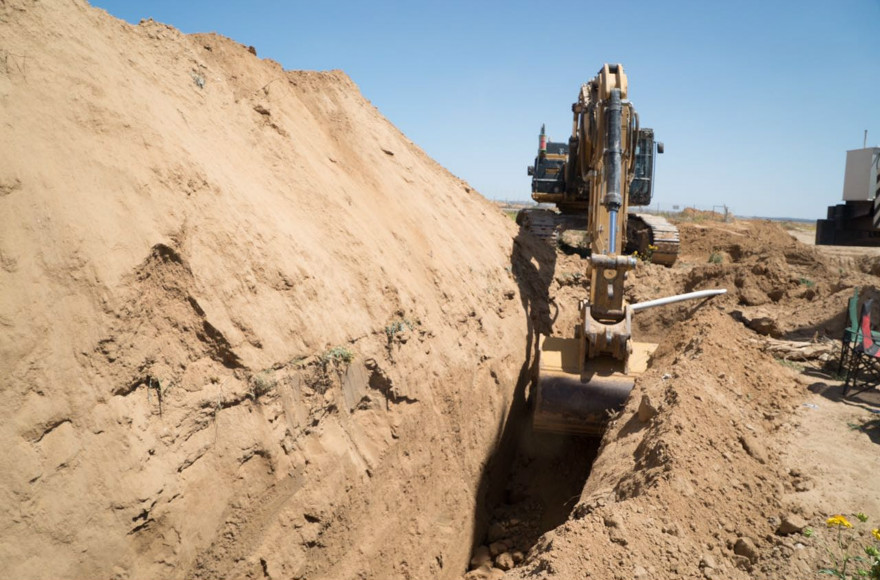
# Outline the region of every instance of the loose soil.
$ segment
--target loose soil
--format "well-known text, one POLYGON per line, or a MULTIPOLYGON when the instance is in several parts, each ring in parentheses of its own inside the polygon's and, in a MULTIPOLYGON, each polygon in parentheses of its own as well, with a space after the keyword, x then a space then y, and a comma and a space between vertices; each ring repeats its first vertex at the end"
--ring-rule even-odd
MULTIPOLYGON (((633 275, 628 296, 633 303, 696 289, 727 288, 728 294, 698 303, 664 307, 635 315, 637 337, 660 343, 647 374, 638 380, 625 409, 613 420, 601 443, 587 480, 565 523, 543 533, 524 555, 524 562, 505 574, 482 566, 467 574, 466 578, 698 577, 739 578, 820 577, 819 569, 829 564, 825 547, 835 541, 824 520, 841 512, 854 521, 859 510, 875 517, 857 531, 865 545, 872 543, 868 525, 878 526, 880 487, 871 475, 880 467, 875 446, 880 440, 880 392, 866 393, 842 400, 835 351, 816 360, 797 363, 777 358, 763 350, 766 337, 837 345, 844 326, 846 302, 858 285, 864 298, 877 297, 874 249, 849 249, 843 261, 837 249, 814 248, 798 241, 779 224, 766 221, 721 221, 681 222, 682 257, 671 269, 642 263, 633 275), (800 529, 779 531, 782 523, 796 522, 800 529)), ((558 310, 553 315, 553 333, 570 333, 576 319, 576 297, 586 294, 581 258, 556 253, 554 277, 546 293, 558 310)), ((528 535, 515 531, 499 540, 519 551, 528 535)), ((519 521, 515 503, 503 506, 519 521)))
POLYGON ((879 522, 877 392, 842 400, 834 353, 804 363, 777 359, 765 349, 766 340, 839 341, 852 288, 875 298, 880 259, 876 251, 835 251, 803 244, 778 224, 691 213, 681 225, 682 257, 671 269, 645 262, 631 275, 626 297, 635 302, 703 288, 727 288, 726 296, 639 313, 635 335, 660 344, 650 367, 600 441, 531 433, 527 400, 539 334, 570 335, 586 288, 584 259, 551 249, 518 229, 504 213, 428 157, 377 111, 343 72, 290 71, 228 39, 212 34, 187 35, 151 19, 133 27, 77 0, 0 2, 0 225, 0 419, 0 563, 9 578, 568 578, 815 577, 826 563, 826 517, 863 511, 879 522))
POLYGON ((0 563, 9 578, 248 578, 455 577, 468 567, 483 489, 499 469, 487 460, 495 449, 521 381, 527 326, 510 266, 515 226, 490 203, 428 157, 383 117, 343 72, 288 71, 229 39, 210 34, 188 36, 152 20, 133 27, 77 0, 0 2, 0 127, 0 386, 4 395, 0 408, 0 563))

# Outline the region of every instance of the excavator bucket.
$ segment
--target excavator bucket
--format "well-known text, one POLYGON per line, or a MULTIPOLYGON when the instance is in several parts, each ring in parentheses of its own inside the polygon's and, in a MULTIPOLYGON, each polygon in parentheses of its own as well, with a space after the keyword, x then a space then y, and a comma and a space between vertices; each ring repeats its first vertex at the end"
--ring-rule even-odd
POLYGON ((629 370, 625 372, 624 363, 611 357, 599 357, 588 360, 582 373, 578 371, 579 340, 542 336, 539 345, 539 373, 535 384, 533 421, 535 430, 597 436, 602 436, 611 413, 623 407, 633 387, 635 379, 645 371, 649 357, 656 350, 657 344, 632 342, 632 352, 629 356, 629 370))

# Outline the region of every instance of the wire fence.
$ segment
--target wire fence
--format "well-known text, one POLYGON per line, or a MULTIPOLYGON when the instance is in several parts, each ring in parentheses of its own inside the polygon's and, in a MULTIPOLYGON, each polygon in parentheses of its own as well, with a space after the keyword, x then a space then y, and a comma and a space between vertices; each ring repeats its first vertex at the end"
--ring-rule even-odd
POLYGON ((705 205, 682 204, 666 203, 655 203, 649 206, 631 207, 630 211, 655 214, 696 215, 710 216, 727 221, 732 220, 735 216, 734 209, 725 204, 705 205))
MULTIPOLYGON (((708 205, 702 205, 670 203, 658 203, 647 206, 630 206, 630 212, 666 215, 699 216, 727 221, 732 220, 735 216, 734 209, 723 203, 708 205)), ((495 199, 497 203, 512 209, 540 205, 528 200, 507 200, 495 199)), ((547 208, 553 208, 551 203, 547 208)))

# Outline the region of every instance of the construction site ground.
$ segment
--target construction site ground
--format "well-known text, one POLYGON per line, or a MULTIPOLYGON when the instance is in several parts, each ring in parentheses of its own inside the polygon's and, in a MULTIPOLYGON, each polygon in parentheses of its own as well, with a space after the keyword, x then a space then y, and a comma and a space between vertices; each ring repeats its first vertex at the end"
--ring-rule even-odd
POLYGON ((529 400, 539 335, 571 336, 586 287, 586 261, 576 250, 557 250, 523 233, 501 209, 427 156, 374 107, 343 72, 292 71, 229 39, 213 34, 186 35, 152 19, 130 26, 79 0, 8 0, 0 3, 0 386, 0 578, 250 578, 254 579, 427 578, 818 578, 837 547, 825 519, 840 513, 855 524, 844 533, 867 546, 880 520, 880 393, 873 390, 844 400, 836 362, 848 298, 858 286, 864 298, 877 297, 880 251, 813 247, 803 226, 758 220, 723 220, 691 210, 678 216, 682 253, 672 268, 644 262, 632 273, 626 296, 633 303, 698 289, 726 288, 727 295, 637 313, 635 338, 659 344, 648 370, 600 440, 532 433, 529 400))
MULTIPOLYGON (((664 307, 636 314, 634 335, 660 344, 649 372, 638 381, 627 405, 598 445, 598 456, 581 490, 567 499, 570 511, 567 522, 542 536, 531 549, 527 564, 507 577, 691 577, 748 578, 819 577, 819 569, 831 565, 826 547, 835 547, 836 530, 828 530, 824 521, 835 514, 878 514, 877 445, 880 441, 880 393, 869 392, 844 400, 837 360, 847 301, 858 285, 864 299, 875 296, 877 249, 812 247, 809 229, 800 224, 752 220, 721 221, 720 216, 693 212, 676 217, 682 236, 682 254, 673 268, 641 263, 634 276, 628 296, 633 303, 696 289, 726 288, 729 294, 700 303, 664 307), (798 531, 780 532, 782 522, 797 522, 798 531)), ((564 329, 573 327, 578 294, 583 295, 582 258, 557 252, 549 258, 555 261, 547 320, 564 329)), ((872 545, 877 516, 859 528, 861 546, 872 545)), ((564 455, 549 471, 556 472, 571 459, 564 455)))

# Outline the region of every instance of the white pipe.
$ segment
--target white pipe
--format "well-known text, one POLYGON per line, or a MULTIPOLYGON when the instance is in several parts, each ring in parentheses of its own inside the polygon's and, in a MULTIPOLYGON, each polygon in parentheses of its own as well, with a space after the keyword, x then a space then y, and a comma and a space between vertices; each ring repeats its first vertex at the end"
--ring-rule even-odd
POLYGON ((715 289, 711 290, 704 290, 666 297, 630 305, 630 309, 634 312, 646 309, 669 304, 677 302, 724 294, 728 291, 725 289, 715 289))

